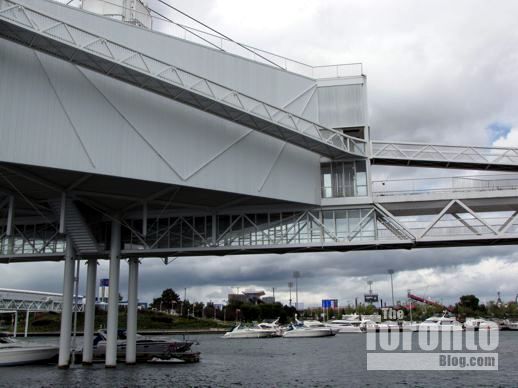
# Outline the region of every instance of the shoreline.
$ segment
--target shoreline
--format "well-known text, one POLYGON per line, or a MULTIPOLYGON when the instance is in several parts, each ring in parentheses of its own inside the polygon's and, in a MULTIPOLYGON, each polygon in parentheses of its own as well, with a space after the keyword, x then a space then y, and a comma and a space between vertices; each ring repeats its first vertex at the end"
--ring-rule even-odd
MULTIPOLYGON (((141 335, 177 335, 200 334, 222 334, 226 333, 229 329, 223 329, 215 328, 213 329, 180 329, 170 330, 148 329, 138 330, 137 333, 141 335)), ((50 332, 28 332, 28 337, 59 337, 60 333, 59 331, 54 331, 50 332)), ((24 338, 24 331, 20 332, 17 332, 17 338, 24 338)), ((12 331, 2 331, 11 336, 14 334, 12 331)), ((78 331, 76 336, 83 336, 83 331, 78 331)))

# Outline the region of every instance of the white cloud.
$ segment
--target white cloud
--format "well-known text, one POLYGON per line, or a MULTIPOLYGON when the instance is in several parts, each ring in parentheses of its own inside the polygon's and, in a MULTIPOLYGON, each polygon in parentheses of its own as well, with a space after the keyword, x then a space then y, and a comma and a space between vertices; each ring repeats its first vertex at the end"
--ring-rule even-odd
POLYGON ((506 135, 499 138, 494 141, 493 145, 497 147, 518 147, 518 128, 514 127, 510 129, 510 130, 506 135))
MULTIPOLYGON (((504 122, 516 125, 507 136, 496 141, 494 146, 518 146, 518 93, 518 30, 515 26, 518 2, 512 0, 492 2, 480 0, 430 1, 399 0, 390 2, 341 0, 309 1, 176 0, 173 4, 237 40, 315 65, 362 61, 368 77, 371 128, 374 138, 457 144, 490 145, 487 129, 492 122, 504 122)), ((141 300, 149 300, 167 286, 180 290, 187 286, 190 299, 223 299, 231 286, 266 288, 276 287, 276 293, 284 302, 288 301, 287 284, 294 269, 302 270, 301 301, 317 305, 323 296, 352 301, 367 290, 366 279, 373 278, 375 289, 386 298, 389 294, 387 267, 398 269, 394 281, 397 298, 401 298, 408 288, 433 297, 453 301, 462 293, 474 293, 484 298, 494 297, 498 288, 511 298, 518 290, 515 286, 518 273, 513 247, 481 247, 475 248, 405 251, 384 251, 319 254, 243 256, 216 258, 182 258, 166 267, 158 260, 143 260, 140 279, 141 300)), ((0 265, 0 287, 29 288, 59 292, 62 282, 62 263, 0 265)), ((409 177, 438 175, 434 170, 377 169, 375 174, 409 177)), ((121 264, 121 293, 126 294, 127 265, 121 264)), ((107 262, 102 261, 99 278, 107 275, 107 262)), ((176 14, 174 20, 191 23, 176 14)), ((438 174, 452 175, 460 172, 446 171, 438 174)), ((155 3, 158 11, 168 11, 155 3)))

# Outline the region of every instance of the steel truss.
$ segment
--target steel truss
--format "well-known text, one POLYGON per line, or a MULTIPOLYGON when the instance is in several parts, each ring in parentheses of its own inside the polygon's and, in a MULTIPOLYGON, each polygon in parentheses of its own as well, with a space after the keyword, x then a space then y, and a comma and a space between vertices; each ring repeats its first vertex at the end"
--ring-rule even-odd
POLYGON ((249 253, 255 250, 259 252, 287 252, 323 250, 342 250, 425 247, 429 246, 472 245, 487 243, 501 244, 518 241, 518 211, 492 212, 476 212, 460 200, 450 200, 439 212, 424 216, 396 217, 381 205, 377 203, 360 207, 346 207, 307 209, 298 211, 282 212, 241 213, 192 216, 169 216, 146 220, 151 227, 146 236, 136 231, 141 229, 142 220, 126 220, 123 235, 123 256, 154 256, 239 253, 245 250, 249 253))
POLYGON ((109 76, 224 118, 328 157, 350 159, 366 157, 366 141, 346 135, 340 132, 305 119, 283 109, 269 104, 174 66, 118 44, 103 37, 86 31, 25 6, 19 4, 14 0, 3 0, 0 4, 0 33, 3 37, 109 76))
MULTIPOLYGON (((45 300, 36 300, 18 299, 4 298, 0 296, 0 311, 19 311, 42 312, 54 312, 58 313, 62 311, 62 301, 56 301, 49 298, 45 300)), ((84 312, 84 304, 74 304, 73 311, 84 312)))
POLYGON ((372 141, 372 164, 379 164, 397 165, 414 166, 422 166, 455 168, 512 171, 518 170, 518 148, 484 147, 438 145, 413 143, 372 141))

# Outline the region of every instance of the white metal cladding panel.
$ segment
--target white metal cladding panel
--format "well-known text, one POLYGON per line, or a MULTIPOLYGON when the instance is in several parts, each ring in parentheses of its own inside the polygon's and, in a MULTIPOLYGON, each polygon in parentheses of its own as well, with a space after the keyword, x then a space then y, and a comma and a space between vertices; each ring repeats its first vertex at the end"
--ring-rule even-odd
POLYGON ((314 80, 302 76, 226 53, 218 50, 173 37, 139 28, 96 15, 90 14, 75 8, 66 7, 54 2, 43 0, 17 0, 20 4, 24 4, 42 12, 50 14, 85 30, 94 32, 120 44, 198 75, 273 105, 282 107, 309 87, 315 84, 314 80))
POLYGON ((328 127, 335 128, 362 126, 366 125, 365 85, 359 84, 319 87, 318 90, 319 116, 319 122, 323 125, 328 127))
POLYGON ((319 184, 319 156, 294 146, 282 147, 284 142, 168 99, 57 59, 7 41, 0 40, 0 157, 1 161, 38 165, 206 188, 315 204, 321 202, 316 188, 319 184), (289 176, 289 182, 281 182, 277 176, 289 176))

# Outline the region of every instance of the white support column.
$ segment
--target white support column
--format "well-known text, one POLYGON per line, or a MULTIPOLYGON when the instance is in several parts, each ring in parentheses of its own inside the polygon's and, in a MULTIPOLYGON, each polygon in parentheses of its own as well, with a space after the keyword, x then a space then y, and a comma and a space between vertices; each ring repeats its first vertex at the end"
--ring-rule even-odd
POLYGON ((61 200, 60 209, 59 228, 59 233, 64 235, 65 231, 65 226, 66 206, 66 193, 62 193, 61 200))
POLYGON ((116 367, 117 361, 117 342, 118 320, 119 294, 120 253, 121 249, 121 224, 113 219, 111 230, 111 245, 109 273, 109 287, 108 310, 107 333, 106 353, 105 364, 106 368, 112 368, 116 367))
POLYGON ((127 331, 126 336, 127 340, 126 349, 126 364, 136 364, 136 347, 137 325, 138 297, 138 278, 139 262, 138 258, 131 258, 129 261, 129 270, 128 293, 127 327, 127 331))
POLYGON ((13 238, 14 232, 14 196, 11 195, 10 197, 9 195, 8 210, 6 228, 6 235, 8 239, 8 252, 9 254, 13 253, 14 249, 14 236, 13 238))
POLYGON ((59 347, 59 361, 58 366, 61 368, 68 368, 70 360, 71 344, 72 319, 73 305, 74 264, 73 259, 73 244, 69 236, 67 237, 66 244, 64 271, 64 276, 63 297, 61 317, 61 325, 59 347))
POLYGON ((26 312, 25 326, 24 337, 26 338, 28 337, 29 321, 30 316, 30 312, 28 309, 26 312))
POLYGON ((14 320, 13 337, 15 338, 17 337, 17 333, 18 319, 18 311, 15 311, 14 314, 14 320))
POLYGON ((82 362, 85 365, 90 365, 93 361, 93 341, 95 326, 95 308, 96 286, 97 264, 97 259, 89 259, 87 263, 87 273, 86 296, 84 328, 84 334, 82 362))

